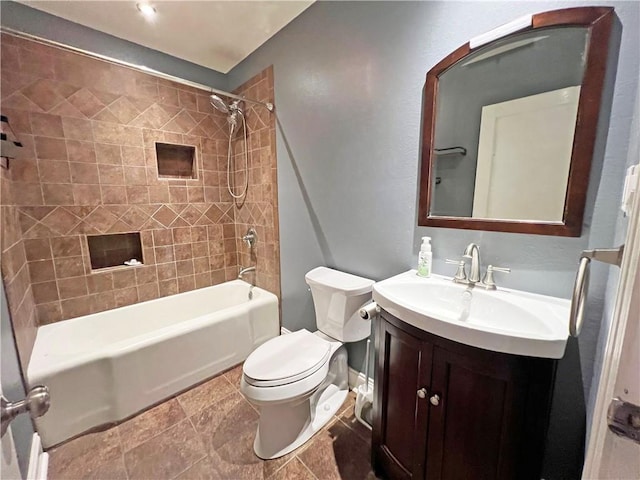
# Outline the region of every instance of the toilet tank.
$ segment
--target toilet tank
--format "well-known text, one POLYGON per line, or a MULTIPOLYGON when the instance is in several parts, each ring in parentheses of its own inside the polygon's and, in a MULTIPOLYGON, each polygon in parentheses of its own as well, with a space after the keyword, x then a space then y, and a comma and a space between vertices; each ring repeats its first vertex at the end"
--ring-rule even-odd
POLYGON ((316 314, 317 329, 335 339, 344 342, 353 342, 368 338, 371 332, 371 320, 363 320, 359 314, 359 309, 371 300, 372 285, 376 282, 372 280, 325 267, 317 267, 306 274, 305 279, 311 290, 316 314))

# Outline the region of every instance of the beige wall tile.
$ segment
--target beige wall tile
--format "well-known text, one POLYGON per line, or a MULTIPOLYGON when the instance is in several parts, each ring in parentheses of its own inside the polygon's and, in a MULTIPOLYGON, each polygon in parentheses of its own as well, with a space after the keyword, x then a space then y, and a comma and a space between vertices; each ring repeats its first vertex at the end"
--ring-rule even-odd
POLYGON ((35 139, 36 152, 38 159, 55 160, 67 160, 67 152, 65 139, 36 136, 35 139))
POLYGON ((83 296, 88 294, 87 283, 86 279, 84 276, 74 277, 57 280, 57 286, 59 294, 61 300, 83 296))

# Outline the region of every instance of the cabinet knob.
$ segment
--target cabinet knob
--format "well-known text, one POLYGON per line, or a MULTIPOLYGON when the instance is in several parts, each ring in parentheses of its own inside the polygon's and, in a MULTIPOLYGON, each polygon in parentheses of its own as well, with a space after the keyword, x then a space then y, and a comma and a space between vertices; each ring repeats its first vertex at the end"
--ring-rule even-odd
POLYGON ((438 406, 440 402, 440 398, 439 395, 436 394, 432 396, 429 398, 431 404, 435 406, 438 406))
POLYGON ((427 392, 426 388, 422 388, 417 391, 417 396, 422 399, 426 398, 427 394, 427 392))

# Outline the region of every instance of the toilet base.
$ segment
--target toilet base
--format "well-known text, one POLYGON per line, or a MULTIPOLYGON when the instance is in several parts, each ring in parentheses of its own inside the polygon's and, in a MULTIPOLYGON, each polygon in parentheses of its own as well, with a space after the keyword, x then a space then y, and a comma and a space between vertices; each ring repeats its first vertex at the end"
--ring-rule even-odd
POLYGON ((347 398, 348 390, 340 390, 332 385, 333 389, 327 387, 327 391, 334 390, 333 394, 325 401, 318 405, 317 412, 314 419, 310 423, 310 400, 306 400, 295 406, 281 404, 273 407, 261 407, 259 424, 254 444, 254 451, 258 457, 266 460, 273 459, 286 455, 304 444, 330 420, 347 398))
POLYGON ((313 393, 291 401, 271 404, 265 403, 259 405, 260 411, 260 418, 254 445, 254 451, 258 457, 266 460, 273 459, 283 456, 299 447, 309 440, 315 433, 322 429, 337 412, 346 400, 348 393, 347 355, 344 346, 340 346, 332 357, 328 375, 321 385, 313 393))

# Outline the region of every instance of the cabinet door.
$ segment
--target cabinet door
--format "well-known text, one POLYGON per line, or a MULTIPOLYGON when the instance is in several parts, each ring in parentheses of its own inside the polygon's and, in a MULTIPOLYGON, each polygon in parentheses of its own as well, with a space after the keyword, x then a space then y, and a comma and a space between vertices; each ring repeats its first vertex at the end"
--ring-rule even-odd
POLYGON ((428 393, 432 346, 381 319, 376 338, 378 355, 375 381, 377 394, 374 409, 373 447, 372 451, 374 467, 376 471, 394 479, 424 478, 424 458, 426 446, 427 408, 428 394, 418 396, 418 390, 424 388, 428 393))
POLYGON ((469 349, 463 353, 457 353, 435 346, 433 352, 432 389, 431 389, 426 469, 426 478, 430 480, 451 479, 503 479, 522 478, 516 471, 520 441, 517 437, 523 433, 523 415, 526 411, 526 382, 517 365, 517 359, 512 361, 503 357, 501 362, 491 358, 491 352, 475 352, 469 349))

